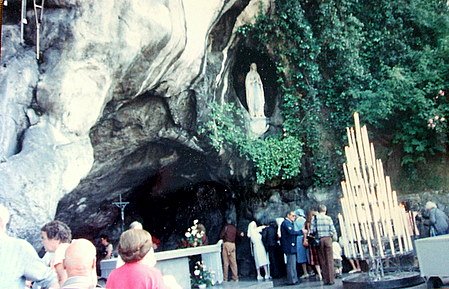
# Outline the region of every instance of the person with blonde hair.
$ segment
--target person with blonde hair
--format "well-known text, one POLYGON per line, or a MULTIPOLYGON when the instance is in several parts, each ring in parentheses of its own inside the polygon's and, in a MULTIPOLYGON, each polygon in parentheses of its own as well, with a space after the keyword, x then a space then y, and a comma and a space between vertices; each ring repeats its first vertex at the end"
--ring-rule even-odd
POLYGON ((109 276, 106 284, 106 288, 111 289, 156 289, 165 288, 161 272, 157 269, 147 264, 150 250, 152 250, 152 239, 150 233, 141 229, 130 229, 121 234, 118 247, 118 252, 125 264, 122 266, 113 270, 109 276))
POLYGON ((36 285, 51 289, 55 288, 59 288, 58 280, 54 271, 44 264, 31 244, 24 240, 8 236, 6 226, 8 224, 10 216, 9 211, 6 207, 0 204, 0 260, 3 260, 0 263, 0 288, 15 289, 21 289, 25 288, 25 280, 34 281, 36 285))
POLYGON ((143 229, 143 225, 138 221, 134 221, 129 225, 129 229, 143 229))

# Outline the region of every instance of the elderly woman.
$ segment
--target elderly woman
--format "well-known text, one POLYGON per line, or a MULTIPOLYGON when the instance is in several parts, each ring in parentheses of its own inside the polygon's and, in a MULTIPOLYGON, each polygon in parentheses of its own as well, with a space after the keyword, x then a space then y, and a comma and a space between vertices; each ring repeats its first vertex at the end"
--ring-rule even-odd
POLYGON ((434 202, 428 201, 425 206, 425 208, 429 213, 429 219, 428 221, 430 225, 430 236, 434 236, 443 235, 448 233, 449 225, 449 219, 447 215, 441 210, 437 208, 437 206, 434 202))
POLYGON ((118 247, 118 252, 125 263, 124 265, 112 271, 108 278, 106 285, 106 288, 111 289, 156 289, 165 288, 161 272, 148 264, 151 254, 148 254, 152 248, 152 239, 150 233, 141 229, 131 229, 126 231, 121 235, 118 247))
POLYGON ((248 228, 247 234, 251 241, 251 251, 254 257, 257 274, 257 280, 260 281, 264 280, 259 269, 263 267, 265 272, 265 279, 271 279, 269 268, 269 262, 267 253, 262 241, 262 237, 261 232, 267 226, 257 226, 256 222, 253 221, 249 223, 248 228))
POLYGON ((295 214, 298 216, 294 222, 294 231, 298 231, 302 232, 297 236, 297 264, 301 264, 303 272, 302 279, 310 277, 309 276, 307 269, 308 258, 307 253, 308 255, 307 249, 304 245, 304 232, 306 232, 306 230, 304 226, 306 222, 306 218, 304 210, 299 208, 295 210, 295 214))

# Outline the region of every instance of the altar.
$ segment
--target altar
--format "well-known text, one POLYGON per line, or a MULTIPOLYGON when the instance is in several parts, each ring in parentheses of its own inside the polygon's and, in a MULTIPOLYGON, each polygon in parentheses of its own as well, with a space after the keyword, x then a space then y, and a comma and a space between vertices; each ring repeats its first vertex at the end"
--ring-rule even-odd
MULTIPOLYGON (((214 284, 223 282, 223 275, 221 255, 222 240, 213 245, 209 245, 187 248, 157 252, 154 254, 157 261, 155 267, 161 271, 163 275, 171 275, 175 277, 177 282, 181 285, 182 288, 190 288, 189 256, 201 255, 202 259, 208 270, 214 273, 212 282, 214 284)), ((101 277, 107 279, 111 271, 116 268, 117 258, 113 258, 108 260, 102 260, 100 263, 101 277)))

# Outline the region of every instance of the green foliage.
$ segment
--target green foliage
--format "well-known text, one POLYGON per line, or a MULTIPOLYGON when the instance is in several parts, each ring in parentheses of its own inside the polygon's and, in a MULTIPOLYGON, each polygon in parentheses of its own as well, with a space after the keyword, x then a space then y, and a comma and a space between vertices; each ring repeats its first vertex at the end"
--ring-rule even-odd
POLYGON ((214 148, 218 151, 223 148, 228 148, 232 150, 236 150, 240 155, 253 163, 255 168, 256 173, 257 183, 262 184, 269 180, 277 178, 285 179, 289 179, 296 176, 300 173, 300 161, 303 154, 301 142, 296 138, 289 136, 271 136, 264 139, 251 138, 245 130, 245 124, 243 112, 232 104, 227 104, 221 105, 217 103, 213 103, 211 107, 210 119, 206 122, 201 130, 202 133, 206 134, 214 148))
POLYGON ((377 136, 400 146, 403 153, 402 164, 411 165, 423 161, 430 155, 445 151, 448 144, 446 119, 449 111, 447 96, 434 99, 440 89, 445 93, 449 85, 449 17, 447 1, 433 0, 364 1, 352 0, 278 0, 274 13, 268 16, 260 16, 256 24, 252 26, 245 26, 241 30, 260 50, 271 51, 277 65, 279 76, 279 84, 283 95, 282 112, 285 119, 284 125, 285 133, 303 139, 305 155, 311 160, 315 184, 330 184, 339 176, 335 172, 335 160, 340 161, 341 148, 344 144, 345 127, 352 125, 352 112, 359 111, 363 120, 376 132, 377 136), (341 136, 333 141, 333 148, 323 145, 330 130, 341 136), (429 127, 429 120, 439 116, 436 127, 429 127))
POLYGON ((195 264, 193 274, 191 274, 191 288, 199 288, 199 285, 213 286, 212 280, 212 276, 213 272, 209 271, 203 261, 197 261, 195 264))
POLYGON ((366 37, 365 47, 363 53, 366 59, 367 68, 371 71, 371 79, 370 84, 359 91, 359 100, 356 107, 362 114, 363 118, 367 120, 388 138, 402 147, 403 151, 402 163, 410 165, 424 160, 430 155, 440 152, 444 152, 447 144, 447 137, 442 135, 442 129, 434 129, 427 127, 428 119, 439 113, 447 113, 447 101, 436 103, 434 99, 440 89, 447 89, 449 78, 448 71, 449 65, 446 45, 449 33, 448 7, 444 1, 430 1, 416 0, 414 1, 381 1, 382 5, 367 4, 367 8, 372 9, 371 13, 364 12, 360 14, 365 23, 366 37))
POLYGON ((260 15, 256 24, 245 26, 238 31, 244 35, 262 51, 271 51, 276 63, 280 90, 283 95, 281 106, 284 121, 283 126, 284 134, 293 138, 304 144, 303 149, 306 155, 312 162, 313 179, 316 185, 329 185, 336 181, 337 174, 335 169, 338 159, 334 154, 336 150, 323 145, 329 135, 326 127, 322 122, 321 117, 324 108, 321 97, 318 93, 317 88, 322 81, 322 74, 319 68, 318 58, 321 52, 320 44, 314 36, 312 26, 306 16, 304 8, 298 1, 281 0, 276 2, 275 13, 270 16, 260 15))
MULTIPOLYGON (((279 90, 282 95, 281 111, 284 118, 283 129, 284 135, 273 140, 290 145, 287 138, 305 158, 311 172, 314 185, 332 184, 338 179, 342 157, 342 148, 345 144, 345 127, 352 126, 352 112, 360 111, 361 119, 378 138, 402 148, 402 165, 412 165, 424 161, 433 154, 446 152, 448 143, 446 118, 449 118, 449 104, 447 96, 449 87, 449 18, 447 0, 399 0, 395 1, 321 0, 276 0, 274 12, 268 15, 260 15, 255 24, 241 27, 238 32, 250 46, 272 56, 278 75, 279 90)), ((251 141, 253 149, 249 149, 245 144, 249 143, 243 132, 223 121, 215 124, 217 130, 226 128, 226 133, 217 131, 212 139, 215 146, 223 146, 225 142, 236 146, 242 154, 254 161, 259 170, 258 179, 262 181, 276 175, 277 171, 282 172, 283 179, 295 175, 276 165, 277 161, 269 160, 273 153, 256 140, 251 141)), ((299 162, 295 159, 288 167, 299 162)), ((259 141, 266 144, 272 140, 259 141)), ((282 151, 280 144, 276 152, 282 151)))

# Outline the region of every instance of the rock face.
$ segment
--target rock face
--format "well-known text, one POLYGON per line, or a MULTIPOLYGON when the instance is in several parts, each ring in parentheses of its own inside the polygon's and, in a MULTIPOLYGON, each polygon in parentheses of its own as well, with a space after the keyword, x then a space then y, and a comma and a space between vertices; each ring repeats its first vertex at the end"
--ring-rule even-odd
MULTIPOLYGON (((111 0, 85 1, 46 1, 40 41, 40 60, 36 62, 34 15, 32 7, 28 7, 25 45, 20 45, 20 27, 13 21, 4 23, 0 88, 0 202, 10 207, 13 214, 9 229, 12 233, 28 239, 38 246, 39 227, 56 216, 70 224, 76 235, 94 235, 105 228, 118 227, 120 212, 112 202, 117 201, 120 194, 130 202, 127 213, 127 219, 144 213, 148 215, 147 223, 158 217, 147 210, 176 210, 175 205, 166 199, 187 197, 194 204, 193 196, 199 191, 211 195, 204 211, 192 205, 193 211, 201 211, 205 217, 213 215, 222 220, 225 209, 220 202, 220 194, 228 189, 219 180, 230 172, 220 168, 220 162, 198 138, 196 131, 198 124, 208 111, 208 103, 212 101, 228 101, 235 98, 229 85, 233 60, 233 49, 239 40, 235 36, 236 27, 252 20, 259 9, 259 2, 268 10, 270 2, 237 0, 192 1, 172 0, 121 1, 111 0), (135 202, 150 203, 146 207, 135 202)), ((161 235, 174 221, 187 228, 191 220, 175 219, 155 227, 161 235)), ((17 19, 16 10, 4 7, 9 19, 17 19)), ((215 236, 220 228, 211 225, 211 232, 215 236)), ((21 1, 9 1, 11 7, 17 7, 21 1)))

